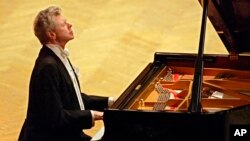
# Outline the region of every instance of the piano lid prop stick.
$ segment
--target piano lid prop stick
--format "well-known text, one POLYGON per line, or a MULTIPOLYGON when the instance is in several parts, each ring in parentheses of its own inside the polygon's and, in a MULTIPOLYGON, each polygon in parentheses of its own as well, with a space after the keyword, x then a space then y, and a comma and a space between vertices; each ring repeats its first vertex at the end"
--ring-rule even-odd
POLYGON ((188 111, 192 113, 197 113, 202 111, 201 98, 203 75, 203 67, 204 63, 203 59, 204 49, 205 33, 206 29, 206 24, 208 9, 208 0, 204 0, 203 3, 203 10, 201 27, 200 38, 199 46, 198 55, 196 59, 195 65, 195 69, 193 81, 192 92, 191 102, 188 108, 188 111))

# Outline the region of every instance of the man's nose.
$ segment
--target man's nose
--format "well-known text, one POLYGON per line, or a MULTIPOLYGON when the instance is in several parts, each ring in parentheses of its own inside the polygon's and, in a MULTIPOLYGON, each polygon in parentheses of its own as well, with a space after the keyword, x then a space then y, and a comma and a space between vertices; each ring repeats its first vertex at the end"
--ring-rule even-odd
POLYGON ((71 25, 73 24, 67 23, 68 27, 72 28, 71 27, 73 26, 71 25))

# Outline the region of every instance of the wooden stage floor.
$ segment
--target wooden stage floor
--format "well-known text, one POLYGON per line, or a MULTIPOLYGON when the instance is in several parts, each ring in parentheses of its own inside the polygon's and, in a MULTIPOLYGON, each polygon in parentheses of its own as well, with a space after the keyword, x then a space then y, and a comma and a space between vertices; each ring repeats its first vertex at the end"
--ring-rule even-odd
MULTIPOLYGON (((28 91, 29 80, 34 61, 40 48, 40 44, 33 34, 32 27, 34 18, 38 11, 50 5, 58 5, 63 9, 63 13, 73 25, 73 29, 75 34, 75 39, 68 44, 70 51, 70 56, 72 63, 80 69, 82 91, 92 94, 118 97, 144 68, 148 63, 153 61, 154 53, 158 51, 167 52, 175 52, 196 53, 198 47, 202 10, 198 0, 76 0, 72 1, 64 0, 1 0, 0 5, 0 64, 0 141, 16 141, 26 114, 28 91)), ((205 53, 216 53, 225 54, 227 52, 218 37, 210 23, 208 23, 207 29, 205 53)), ((102 122, 98 122, 94 128, 85 132, 93 136, 103 124, 102 122)))

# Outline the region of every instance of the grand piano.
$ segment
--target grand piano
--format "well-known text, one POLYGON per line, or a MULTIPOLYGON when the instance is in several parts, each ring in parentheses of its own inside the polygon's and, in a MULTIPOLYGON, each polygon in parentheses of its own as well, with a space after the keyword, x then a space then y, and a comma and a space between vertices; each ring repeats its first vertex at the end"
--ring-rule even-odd
POLYGON ((101 141, 196 141, 200 140, 229 141, 232 134, 231 130, 233 126, 250 125, 250 56, 248 52, 250 51, 250 27, 250 0, 200 0, 199 2, 203 8, 203 14, 201 30, 200 45, 198 54, 157 52, 154 55, 154 60, 148 64, 145 68, 120 96, 111 108, 104 110, 104 123, 105 131, 101 141), (229 53, 225 55, 219 54, 203 54, 202 50, 206 26, 206 20, 207 16, 210 20, 229 53))

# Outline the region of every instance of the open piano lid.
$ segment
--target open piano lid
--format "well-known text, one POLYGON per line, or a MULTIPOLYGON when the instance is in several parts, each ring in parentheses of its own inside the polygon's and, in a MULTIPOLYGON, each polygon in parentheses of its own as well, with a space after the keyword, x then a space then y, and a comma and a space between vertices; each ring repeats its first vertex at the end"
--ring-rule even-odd
MULTIPOLYGON (((208 11, 208 16, 216 31, 226 47, 229 53, 234 54, 236 54, 250 52, 250 42, 248 41, 250 38, 250 1, 248 0, 209 0, 208 11)), ((201 4, 204 0, 198 0, 201 4)))

